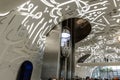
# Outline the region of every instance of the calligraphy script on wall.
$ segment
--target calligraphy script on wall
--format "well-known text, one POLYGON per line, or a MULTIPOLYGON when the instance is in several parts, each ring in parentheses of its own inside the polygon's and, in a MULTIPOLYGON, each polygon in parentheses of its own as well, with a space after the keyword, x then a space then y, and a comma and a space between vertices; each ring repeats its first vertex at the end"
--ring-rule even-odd
POLYGON ((103 54, 107 52, 108 54, 108 50, 112 50, 113 52, 118 53, 120 52, 120 49, 117 44, 117 46, 111 46, 111 44, 115 44, 117 41, 115 35, 117 35, 119 34, 118 30, 119 32, 120 12, 120 0, 80 0, 63 0, 65 1, 52 0, 46 1, 48 0, 39 0, 40 3, 36 4, 35 4, 34 0, 33 2, 29 1, 18 7, 18 11, 20 12, 22 16, 26 16, 25 17, 21 24, 24 25, 24 26, 28 32, 29 36, 29 39, 32 39, 32 44, 34 44, 36 42, 41 45, 44 43, 41 41, 44 41, 47 33, 51 30, 54 24, 58 24, 61 21, 68 18, 73 17, 78 17, 86 19, 90 22, 92 26, 92 30, 90 35, 84 40, 79 44, 76 51, 78 51, 84 54, 89 51, 92 55, 96 55, 96 53, 99 49, 99 53, 103 53, 103 54), (37 4, 41 4, 45 6, 42 7, 37 4), (86 51, 86 48, 88 48, 88 51, 86 51), (114 39, 112 38, 115 37, 114 39), (104 48, 105 50, 102 49, 104 48), (113 4, 115 5, 112 5, 113 4), (81 45, 83 46, 80 46, 81 45))

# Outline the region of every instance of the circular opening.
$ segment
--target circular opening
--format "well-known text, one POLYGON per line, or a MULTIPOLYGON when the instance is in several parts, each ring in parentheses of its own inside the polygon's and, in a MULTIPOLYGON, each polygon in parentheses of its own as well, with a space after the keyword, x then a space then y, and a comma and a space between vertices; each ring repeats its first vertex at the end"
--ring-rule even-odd
POLYGON ((72 38, 74 39, 75 43, 78 42, 83 39, 88 35, 89 35, 89 34, 91 31, 91 24, 89 23, 90 22, 85 19, 79 18, 70 18, 68 19, 67 19, 63 21, 62 20, 62 25, 63 29, 65 29, 69 30, 73 37, 72 38))

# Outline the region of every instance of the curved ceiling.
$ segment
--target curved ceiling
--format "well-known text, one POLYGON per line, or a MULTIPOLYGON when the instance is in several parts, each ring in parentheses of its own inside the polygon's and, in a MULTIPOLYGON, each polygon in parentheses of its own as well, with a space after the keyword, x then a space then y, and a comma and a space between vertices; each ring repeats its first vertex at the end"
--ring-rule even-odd
POLYGON ((99 59, 102 61, 104 58, 109 57, 112 59, 113 57, 115 58, 119 57, 120 49, 120 44, 118 40, 117 41, 119 34, 120 36, 120 0, 48 0, 50 1, 44 0, 31 0, 17 7, 8 15, 4 16, 0 16, 0 34, 1 40, 6 43, 11 45, 12 44, 16 44, 22 42, 24 43, 25 47, 26 48, 31 50, 34 51, 39 48, 42 50, 45 48, 43 48, 43 44, 45 40, 46 34, 53 28, 55 24, 57 24, 63 20, 74 17, 82 18, 87 20, 91 23, 92 29, 92 30, 89 36, 80 42, 76 44, 76 57, 77 59, 83 55, 87 54, 87 53, 91 54, 90 58, 85 62, 93 61, 93 57, 98 56, 96 57, 97 59, 99 54, 99 59))

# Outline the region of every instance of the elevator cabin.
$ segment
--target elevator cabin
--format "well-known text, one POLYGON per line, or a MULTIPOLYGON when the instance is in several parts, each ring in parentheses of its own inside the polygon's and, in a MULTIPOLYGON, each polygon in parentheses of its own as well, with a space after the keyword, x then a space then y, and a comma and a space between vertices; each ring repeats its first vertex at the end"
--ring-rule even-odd
POLYGON ((74 50, 75 44, 86 37, 90 32, 91 31, 91 27, 90 23, 86 20, 81 18, 71 18, 64 20, 57 25, 55 26, 54 27, 47 35, 45 46, 45 52, 43 58, 43 63, 41 77, 42 80, 55 79, 59 80, 61 79, 68 80, 72 80, 74 76, 75 65, 73 64, 75 64, 74 59, 75 59, 74 50))

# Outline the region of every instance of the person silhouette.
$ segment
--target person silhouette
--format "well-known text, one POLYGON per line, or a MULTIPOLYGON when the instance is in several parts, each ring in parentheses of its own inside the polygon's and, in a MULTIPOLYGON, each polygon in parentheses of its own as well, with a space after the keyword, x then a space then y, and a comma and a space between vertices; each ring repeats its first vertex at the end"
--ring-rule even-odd
POLYGON ((90 77, 88 75, 85 80, 90 80, 90 77))

